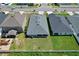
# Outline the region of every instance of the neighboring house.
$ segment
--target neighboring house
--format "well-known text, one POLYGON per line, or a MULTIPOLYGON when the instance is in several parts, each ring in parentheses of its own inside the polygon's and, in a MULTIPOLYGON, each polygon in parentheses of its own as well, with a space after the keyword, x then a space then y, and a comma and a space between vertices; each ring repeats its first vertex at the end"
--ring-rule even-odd
POLYGON ((2 36, 5 37, 15 37, 16 35, 17 34, 23 32, 25 28, 25 23, 26 21, 25 16, 22 15, 18 12, 16 12, 16 13, 12 15, 13 14, 9 14, 6 19, 2 22, 0 26, 2 29, 2 36))
POLYGON ((58 3, 60 7, 78 7, 76 4, 72 3, 58 3))
POLYGON ((51 31, 51 35, 72 35, 73 33, 73 32, 69 26, 69 25, 64 16, 60 16, 53 14, 49 14, 48 18, 49 18, 50 29, 51 31))
POLYGON ((48 26, 46 16, 44 15, 32 15, 30 18, 29 24, 26 35, 28 37, 47 37, 49 34, 48 26))
POLYGON ((35 5, 32 3, 15 3, 11 4, 11 5, 17 8, 19 7, 22 8, 33 6, 35 5))
POLYGON ((23 6, 21 5, 26 6, 24 5, 29 6, 33 6, 35 4, 31 3, 14 3, 12 4, 23 6))
POLYGON ((72 15, 74 16, 69 16, 66 18, 70 21, 69 22, 72 26, 74 32, 74 36, 78 39, 77 40, 79 44, 79 15, 72 15))

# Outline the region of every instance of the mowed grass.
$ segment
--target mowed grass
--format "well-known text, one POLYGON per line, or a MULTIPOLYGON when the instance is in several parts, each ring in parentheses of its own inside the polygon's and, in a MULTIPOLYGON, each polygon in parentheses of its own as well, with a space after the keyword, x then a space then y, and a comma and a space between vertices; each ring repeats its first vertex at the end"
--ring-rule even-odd
POLYGON ((55 50, 79 50, 79 47, 74 37, 72 36, 52 36, 51 38, 54 51, 55 50))
POLYGON ((35 50, 53 50, 51 39, 47 38, 34 38, 32 39, 26 39, 26 47, 29 47, 27 48, 26 49, 26 50, 30 50, 28 49, 35 50), (30 44, 29 45, 29 43, 30 43, 30 44))
MULTIPOLYGON (((25 38, 22 36, 23 34, 24 33, 20 34, 19 41, 20 39, 22 43, 23 44, 19 46, 13 43, 12 45, 14 46, 11 46, 12 48, 11 50, 79 50, 79 47, 74 37, 72 36, 50 36, 47 38, 25 38), (12 47, 16 47, 14 48, 12 47)), ((20 53, 9 53, 6 55, 11 56, 68 56, 66 55, 71 56, 79 56, 79 52, 63 52, 65 53, 61 52, 52 52, 54 53, 50 52, 26 52, 28 53, 24 52, 26 53, 22 52, 20 53)))
POLYGON ((51 39, 49 39, 49 37, 46 38, 25 38, 23 37, 23 33, 22 34, 21 33, 19 38, 17 38, 19 41, 18 41, 18 44, 16 43, 16 40, 14 40, 14 43, 12 45, 11 48, 10 48, 11 50, 53 50, 53 47, 52 47, 52 42, 51 42, 51 39), (19 43, 20 43, 20 44, 19 43), (19 44, 19 45, 18 44, 19 44))
POLYGON ((18 46, 15 39, 14 42, 11 47, 11 50, 79 50, 79 47, 74 37, 72 36, 50 36, 46 38, 24 38, 24 34, 22 32, 18 38, 19 42, 18 40, 18 44, 20 41, 20 43, 18 46))
POLYGON ((66 11, 62 11, 60 12, 56 11, 53 13, 61 16, 69 16, 69 15, 66 11))

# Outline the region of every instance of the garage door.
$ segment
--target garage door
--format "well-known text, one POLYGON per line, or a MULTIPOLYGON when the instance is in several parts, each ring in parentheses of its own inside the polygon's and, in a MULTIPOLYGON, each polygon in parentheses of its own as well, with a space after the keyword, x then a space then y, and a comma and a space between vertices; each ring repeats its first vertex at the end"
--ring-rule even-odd
POLYGON ((2 34, 2 28, 0 28, 0 37, 2 34))

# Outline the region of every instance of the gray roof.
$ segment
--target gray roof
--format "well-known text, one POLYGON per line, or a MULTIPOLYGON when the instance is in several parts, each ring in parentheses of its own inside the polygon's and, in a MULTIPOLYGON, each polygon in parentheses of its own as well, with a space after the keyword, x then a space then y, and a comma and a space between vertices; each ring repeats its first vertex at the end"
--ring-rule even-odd
POLYGON ((73 3, 57 3, 60 5, 73 5, 73 3))
POLYGON ((64 16, 60 16, 52 14, 51 14, 47 17, 49 17, 49 20, 52 32, 55 33, 68 33, 72 34, 73 33, 70 27, 69 26, 69 25, 64 16))
POLYGON ((44 15, 32 15, 30 18, 29 26, 27 31, 27 35, 33 35, 44 34, 48 35, 49 34, 47 21, 46 18, 46 16, 44 15))
POLYGON ((0 24, 4 21, 7 16, 4 12, 0 12, 0 24))
POLYGON ((74 16, 69 16, 67 17, 70 22, 72 25, 76 33, 79 33, 79 15, 72 15, 74 16))
POLYGON ((74 7, 75 5, 75 7, 77 6, 72 3, 59 3, 59 6, 62 7, 74 7))
POLYGON ((6 19, 5 19, 1 25, 1 27, 12 27, 21 26, 22 27, 24 20, 24 15, 23 17, 20 13, 16 13, 13 15, 9 14, 6 19))

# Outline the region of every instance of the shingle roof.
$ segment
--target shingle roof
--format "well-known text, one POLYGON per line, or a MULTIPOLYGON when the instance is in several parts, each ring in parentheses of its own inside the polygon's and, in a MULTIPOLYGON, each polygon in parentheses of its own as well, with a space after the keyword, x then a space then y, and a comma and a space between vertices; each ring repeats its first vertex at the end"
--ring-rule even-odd
POLYGON ((68 23, 64 17, 65 16, 60 16, 52 14, 51 14, 47 17, 49 17, 49 20, 52 32, 55 33, 68 33, 72 34, 73 33, 71 29, 70 28, 68 23))
POLYGON ((1 25, 3 27, 11 27, 18 26, 22 26, 24 21, 24 16, 23 16, 19 13, 15 13, 15 15, 8 15, 8 16, 3 22, 1 25))
POLYGON ((32 15, 30 18, 29 26, 27 31, 27 35, 34 35, 43 34, 47 34, 48 35, 49 34, 47 21, 46 18, 46 16, 44 15, 32 15))
POLYGON ((79 15, 72 15, 74 16, 69 16, 67 17, 70 22, 72 25, 76 33, 79 33, 79 15))
POLYGON ((7 16, 4 12, 0 12, 0 24, 4 21, 7 16))

